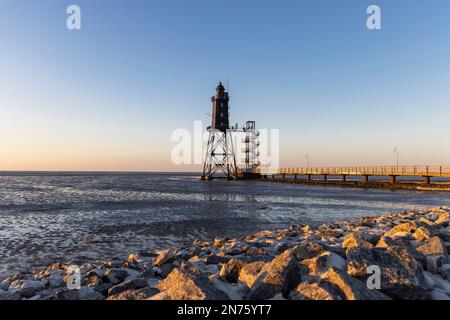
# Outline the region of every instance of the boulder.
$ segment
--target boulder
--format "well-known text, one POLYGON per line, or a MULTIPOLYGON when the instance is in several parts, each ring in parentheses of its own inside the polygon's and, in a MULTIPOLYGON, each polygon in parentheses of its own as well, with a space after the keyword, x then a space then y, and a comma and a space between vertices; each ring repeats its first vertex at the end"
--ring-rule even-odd
POLYGON ((306 259, 300 262, 300 264, 305 266, 308 271, 308 275, 319 275, 322 273, 327 271, 332 266, 337 268, 341 270, 345 270, 346 266, 346 260, 340 256, 332 252, 326 252, 323 253, 316 257, 310 259, 306 259))
POLYGON ((424 241, 429 239, 431 235, 430 231, 426 228, 422 227, 420 227, 416 229, 416 230, 412 235, 415 240, 420 241, 424 241))
POLYGON ((238 281, 245 283, 249 288, 253 285, 257 278, 259 274, 265 266, 267 264, 264 262, 252 262, 254 263, 249 263, 244 265, 241 269, 239 275, 238 281))
POLYGON ((290 292, 289 297, 290 300, 344 300, 345 298, 339 287, 325 280, 320 279, 318 282, 304 281, 299 284, 295 289, 290 292))
POLYGON ((365 281, 371 274, 367 273, 370 266, 376 266, 380 268, 381 272, 381 291, 394 298, 405 299, 420 299, 424 297, 426 293, 426 283, 424 278, 422 265, 417 262, 409 249, 404 247, 394 246, 386 249, 374 248, 349 248, 347 251, 347 272, 349 275, 365 281))
POLYGON ((105 296, 96 291, 94 290, 96 289, 85 287, 81 287, 81 288, 78 292, 78 299, 83 300, 104 300, 105 298, 105 296))
POLYGON ((429 298, 432 300, 450 300, 450 296, 448 295, 444 292, 440 290, 436 289, 432 291, 431 290, 429 298))
POLYGON ((344 237, 344 239, 341 245, 345 248, 358 247, 365 247, 369 248, 373 247, 372 243, 371 243, 364 238, 361 234, 355 233, 351 233, 344 237))
POLYGON ((63 288, 56 290, 53 297, 54 300, 79 300, 78 290, 71 290, 67 288, 63 288))
POLYGON ((167 263, 172 262, 175 258, 177 251, 175 248, 170 248, 168 249, 163 251, 155 258, 154 263, 153 261, 154 266, 160 266, 167 263))
POLYGON ((450 281, 450 264, 443 264, 439 269, 440 274, 447 280, 450 281))
POLYGON ((147 286, 147 280, 146 280, 142 278, 136 278, 138 279, 133 279, 125 281, 112 287, 108 290, 108 296, 115 295, 127 290, 133 290, 142 288, 147 286))
POLYGON ((435 222, 437 224, 446 227, 449 225, 450 219, 450 213, 448 212, 444 212, 440 214, 438 218, 435 222))
POLYGON ((412 221, 408 222, 397 225, 387 232, 386 231, 385 236, 391 236, 391 237, 400 232, 405 232, 410 233, 414 232, 417 228, 418 227, 416 223, 412 221))
POLYGON ((127 276, 128 278, 128 273, 126 270, 119 268, 114 268, 112 269, 108 269, 105 273, 105 278, 106 280, 114 285, 119 283, 123 281, 127 276))
POLYGON ((297 262, 297 258, 291 250, 286 250, 274 259, 271 263, 266 265, 256 280, 250 288, 249 299, 254 300, 262 300, 272 298, 277 294, 282 293, 284 297, 287 297, 289 292, 299 284, 301 280, 301 271, 297 262))
POLYGON ((131 289, 120 292, 120 293, 109 296, 106 300, 145 300, 159 293, 159 290, 157 289, 146 287, 142 287, 144 288, 136 289, 131 289))
POLYGON ((390 300, 390 297, 375 289, 372 290, 368 288, 366 284, 363 282, 350 276, 344 272, 338 269, 331 267, 326 273, 322 274, 320 278, 329 282, 337 286, 341 290, 343 297, 347 300, 390 300))
POLYGON ((19 294, 23 297, 26 298, 30 298, 36 294, 38 292, 44 289, 45 287, 43 282, 34 280, 15 280, 10 284, 9 288, 9 292, 14 292, 19 294))
POLYGON ((442 255, 448 258, 448 254, 447 249, 445 245, 441 239, 437 236, 436 236, 429 239, 423 244, 417 247, 417 250, 427 256, 434 255, 442 255))
POLYGON ((232 259, 227 262, 227 263, 223 265, 220 271, 220 277, 228 282, 232 283, 236 283, 238 281, 241 270, 245 263, 236 259, 232 259))
POLYGON ((158 286, 159 291, 166 291, 172 300, 228 300, 226 294, 216 288, 209 280, 206 275, 196 268, 194 267, 189 269, 185 267, 176 268, 170 273, 168 277, 161 282, 158 286))
POLYGON ((426 261, 425 266, 426 266, 426 270, 433 274, 438 274, 440 270, 440 269, 447 261, 446 257, 442 255, 432 255, 426 257, 426 261))
POLYGON ((166 300, 171 300, 170 294, 166 291, 164 291, 150 297, 144 300, 161 300, 159 301, 166 300))

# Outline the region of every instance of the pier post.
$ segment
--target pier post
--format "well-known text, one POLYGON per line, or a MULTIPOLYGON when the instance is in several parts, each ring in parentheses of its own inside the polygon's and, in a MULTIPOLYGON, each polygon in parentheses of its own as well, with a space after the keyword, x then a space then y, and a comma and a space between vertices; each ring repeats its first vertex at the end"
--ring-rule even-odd
POLYGON ((346 175, 342 175, 341 177, 341 181, 344 182, 346 182, 347 178, 346 180, 346 175))
POLYGON ((294 175, 294 180, 297 180, 297 174, 294 175))
POLYGON ((429 176, 425 176, 423 177, 424 179, 424 184, 429 185, 431 182, 431 177, 429 176))
POLYGON ((327 179, 328 175, 324 174, 323 177, 323 181, 327 181, 327 179))
POLYGON ((369 175, 362 175, 363 181, 364 184, 368 184, 369 182, 369 175))
POLYGON ((390 175, 389 178, 390 178, 390 182, 393 184, 394 184, 398 181, 396 181, 397 176, 395 175, 390 175))
POLYGON ((282 179, 285 180, 286 176, 286 174, 282 174, 282 179))
POLYGON ((305 177, 307 177, 307 181, 311 181, 312 179, 311 175, 309 174, 305 177))

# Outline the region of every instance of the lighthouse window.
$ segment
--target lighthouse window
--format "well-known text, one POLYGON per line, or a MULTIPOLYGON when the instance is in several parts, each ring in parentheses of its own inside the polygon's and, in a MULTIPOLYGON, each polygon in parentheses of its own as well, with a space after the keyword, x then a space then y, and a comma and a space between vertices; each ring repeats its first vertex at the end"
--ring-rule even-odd
POLYGON ((222 101, 220 104, 221 107, 224 107, 224 103, 222 101))
POLYGON ((220 118, 221 116, 223 119, 224 115, 222 111, 220 114, 220 118))

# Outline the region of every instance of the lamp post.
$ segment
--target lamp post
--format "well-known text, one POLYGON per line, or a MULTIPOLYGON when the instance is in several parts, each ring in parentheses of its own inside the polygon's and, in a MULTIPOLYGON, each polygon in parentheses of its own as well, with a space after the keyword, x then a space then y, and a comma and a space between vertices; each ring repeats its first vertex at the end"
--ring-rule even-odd
POLYGON ((306 161, 307 159, 307 164, 308 170, 309 172, 310 166, 310 156, 311 155, 307 154, 305 156, 306 161))
POLYGON ((399 165, 399 148, 396 147, 396 149, 395 147, 393 152, 395 156, 396 154, 396 158, 397 168, 399 165))

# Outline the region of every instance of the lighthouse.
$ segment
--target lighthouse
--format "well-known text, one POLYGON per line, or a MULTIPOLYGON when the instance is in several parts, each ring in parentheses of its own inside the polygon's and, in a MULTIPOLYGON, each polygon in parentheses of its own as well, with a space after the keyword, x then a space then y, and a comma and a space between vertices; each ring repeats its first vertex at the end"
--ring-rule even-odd
POLYGON ((216 88, 216 94, 211 98, 212 104, 212 113, 211 126, 208 126, 209 137, 204 160, 203 169, 202 180, 211 180, 217 178, 233 179, 237 177, 237 171, 236 160, 233 145, 232 131, 229 126, 229 95, 221 81, 216 88))

